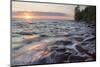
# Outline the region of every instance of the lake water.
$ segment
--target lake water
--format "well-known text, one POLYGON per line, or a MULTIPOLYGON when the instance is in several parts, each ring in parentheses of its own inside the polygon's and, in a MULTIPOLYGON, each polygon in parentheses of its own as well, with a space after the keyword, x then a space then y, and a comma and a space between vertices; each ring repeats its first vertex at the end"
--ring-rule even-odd
POLYGON ((84 22, 69 21, 55 20, 34 20, 36 21, 31 21, 31 23, 30 23, 23 21, 12 21, 12 54, 12 65, 20 65, 37 64, 44 64, 61 63, 78 62, 93 61, 95 60, 96 48, 95 40, 96 40, 95 24, 92 24, 84 22))

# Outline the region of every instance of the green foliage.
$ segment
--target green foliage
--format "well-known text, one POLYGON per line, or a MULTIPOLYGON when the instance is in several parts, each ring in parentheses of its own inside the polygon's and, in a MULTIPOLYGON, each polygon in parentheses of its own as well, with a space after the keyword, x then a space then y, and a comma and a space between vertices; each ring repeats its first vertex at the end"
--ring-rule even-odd
POLYGON ((81 21, 94 22, 96 21, 96 7, 94 6, 87 6, 84 10, 80 10, 80 6, 77 6, 75 9, 75 20, 77 21, 81 21))

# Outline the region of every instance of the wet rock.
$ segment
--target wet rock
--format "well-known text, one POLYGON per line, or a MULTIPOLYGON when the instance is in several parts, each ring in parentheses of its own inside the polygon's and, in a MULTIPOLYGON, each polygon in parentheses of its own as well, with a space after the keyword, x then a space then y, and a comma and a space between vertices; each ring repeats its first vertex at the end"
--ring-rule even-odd
POLYGON ((81 36, 73 36, 72 38, 76 40, 77 41, 83 41, 83 37, 81 36))
POLYGON ((89 43, 87 42, 83 42, 79 45, 85 46, 89 43))
POLYGON ((24 35, 32 35, 32 32, 20 32, 17 34, 24 35))
POLYGON ((51 50, 54 51, 61 52, 65 52, 66 50, 67 49, 63 46, 59 46, 57 47, 52 47, 51 50))
POLYGON ((88 25, 88 27, 94 28, 96 25, 97 24, 92 24, 88 25))
POLYGON ((19 46, 12 49, 17 50, 23 47, 23 45, 19 46))
POLYGON ((95 62, 96 60, 96 53, 92 53, 94 54, 91 54, 91 56, 95 62))
POLYGON ((84 57, 78 56, 70 56, 69 61, 70 62, 83 62, 89 57, 84 57))
POLYGON ((66 45, 72 45, 73 44, 72 41, 63 41, 63 44, 66 45))
POLYGON ((67 53, 61 52, 63 53, 56 52, 58 53, 54 53, 52 57, 53 57, 55 63, 60 63, 67 62, 68 59, 71 54, 72 53, 67 53))
POLYGON ((69 34, 67 34, 62 36, 66 37, 70 37, 72 35, 69 34))
POLYGON ((72 41, 66 41, 60 40, 62 41, 56 41, 56 43, 54 44, 61 45, 72 45, 73 44, 72 41))
POLYGON ((84 49, 79 45, 77 45, 75 46, 78 51, 81 52, 85 52, 85 53, 89 50, 84 49))
POLYGON ((46 64, 47 62, 47 58, 44 58, 39 60, 38 59, 37 64, 46 64))
POLYGON ((75 55, 77 55, 77 53, 75 49, 71 48, 68 48, 67 46, 66 51, 65 53, 69 53, 75 55))
POLYGON ((40 37, 48 37, 48 35, 40 35, 40 37))
POLYGON ((28 44, 32 43, 32 40, 24 40, 23 43, 28 44))
POLYGON ((65 52, 67 50, 64 48, 56 48, 55 50, 59 52, 65 52))
POLYGON ((96 33, 94 32, 93 31, 92 35, 96 36, 96 33))
POLYGON ((36 65, 36 63, 40 64, 53 63, 61 63, 66 62, 70 54, 68 53, 64 54, 63 52, 61 53, 57 52, 53 52, 50 56, 43 58, 35 62, 36 65))
POLYGON ((96 53, 89 53, 89 51, 88 50, 81 47, 82 46, 77 45, 76 47, 78 51, 82 53, 82 52, 90 56, 95 60, 96 58, 96 53))
POLYGON ((96 37, 94 35, 93 37, 89 37, 84 40, 85 41, 92 41, 96 39, 96 37))
POLYGON ((63 54, 59 55, 58 55, 54 58, 56 59, 56 63, 64 63, 62 62, 67 61, 67 56, 63 54))

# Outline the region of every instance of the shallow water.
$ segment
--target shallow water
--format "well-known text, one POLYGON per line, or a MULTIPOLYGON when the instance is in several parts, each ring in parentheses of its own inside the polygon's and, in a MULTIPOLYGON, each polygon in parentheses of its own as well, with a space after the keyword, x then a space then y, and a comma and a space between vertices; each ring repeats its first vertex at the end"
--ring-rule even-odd
POLYGON ((59 63, 76 62, 93 61, 95 60, 95 56, 96 50, 95 52, 96 47, 95 42, 96 38, 95 33, 95 24, 89 24, 85 22, 66 21, 59 20, 38 20, 36 21, 32 21, 32 23, 28 23, 23 21, 13 21, 12 24, 12 65, 19 65, 36 64, 44 64, 59 63))

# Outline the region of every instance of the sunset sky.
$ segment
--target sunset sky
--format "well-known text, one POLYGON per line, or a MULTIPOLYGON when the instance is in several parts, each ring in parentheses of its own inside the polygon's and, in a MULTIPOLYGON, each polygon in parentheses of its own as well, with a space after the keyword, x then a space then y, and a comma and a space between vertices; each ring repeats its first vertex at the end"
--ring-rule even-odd
MULTIPOLYGON (((38 18, 45 19, 51 19, 55 18, 62 19, 70 20, 74 20, 74 10, 76 6, 77 5, 69 5, 55 4, 41 3, 27 2, 17 2, 13 1, 12 4, 12 12, 27 12, 23 14, 19 14, 15 16, 13 15, 15 18, 20 18, 21 17, 29 19, 33 18, 34 19, 38 18), (35 11, 36 12, 48 12, 48 15, 47 13, 45 17, 45 14, 41 16, 39 14, 35 15, 34 15, 31 13, 35 11), (51 17, 50 13, 61 13, 57 15, 54 14, 53 17, 52 15, 51 17), (61 14, 62 12, 62 16, 61 14)), ((84 7, 85 6, 81 7, 84 8, 84 7)))

